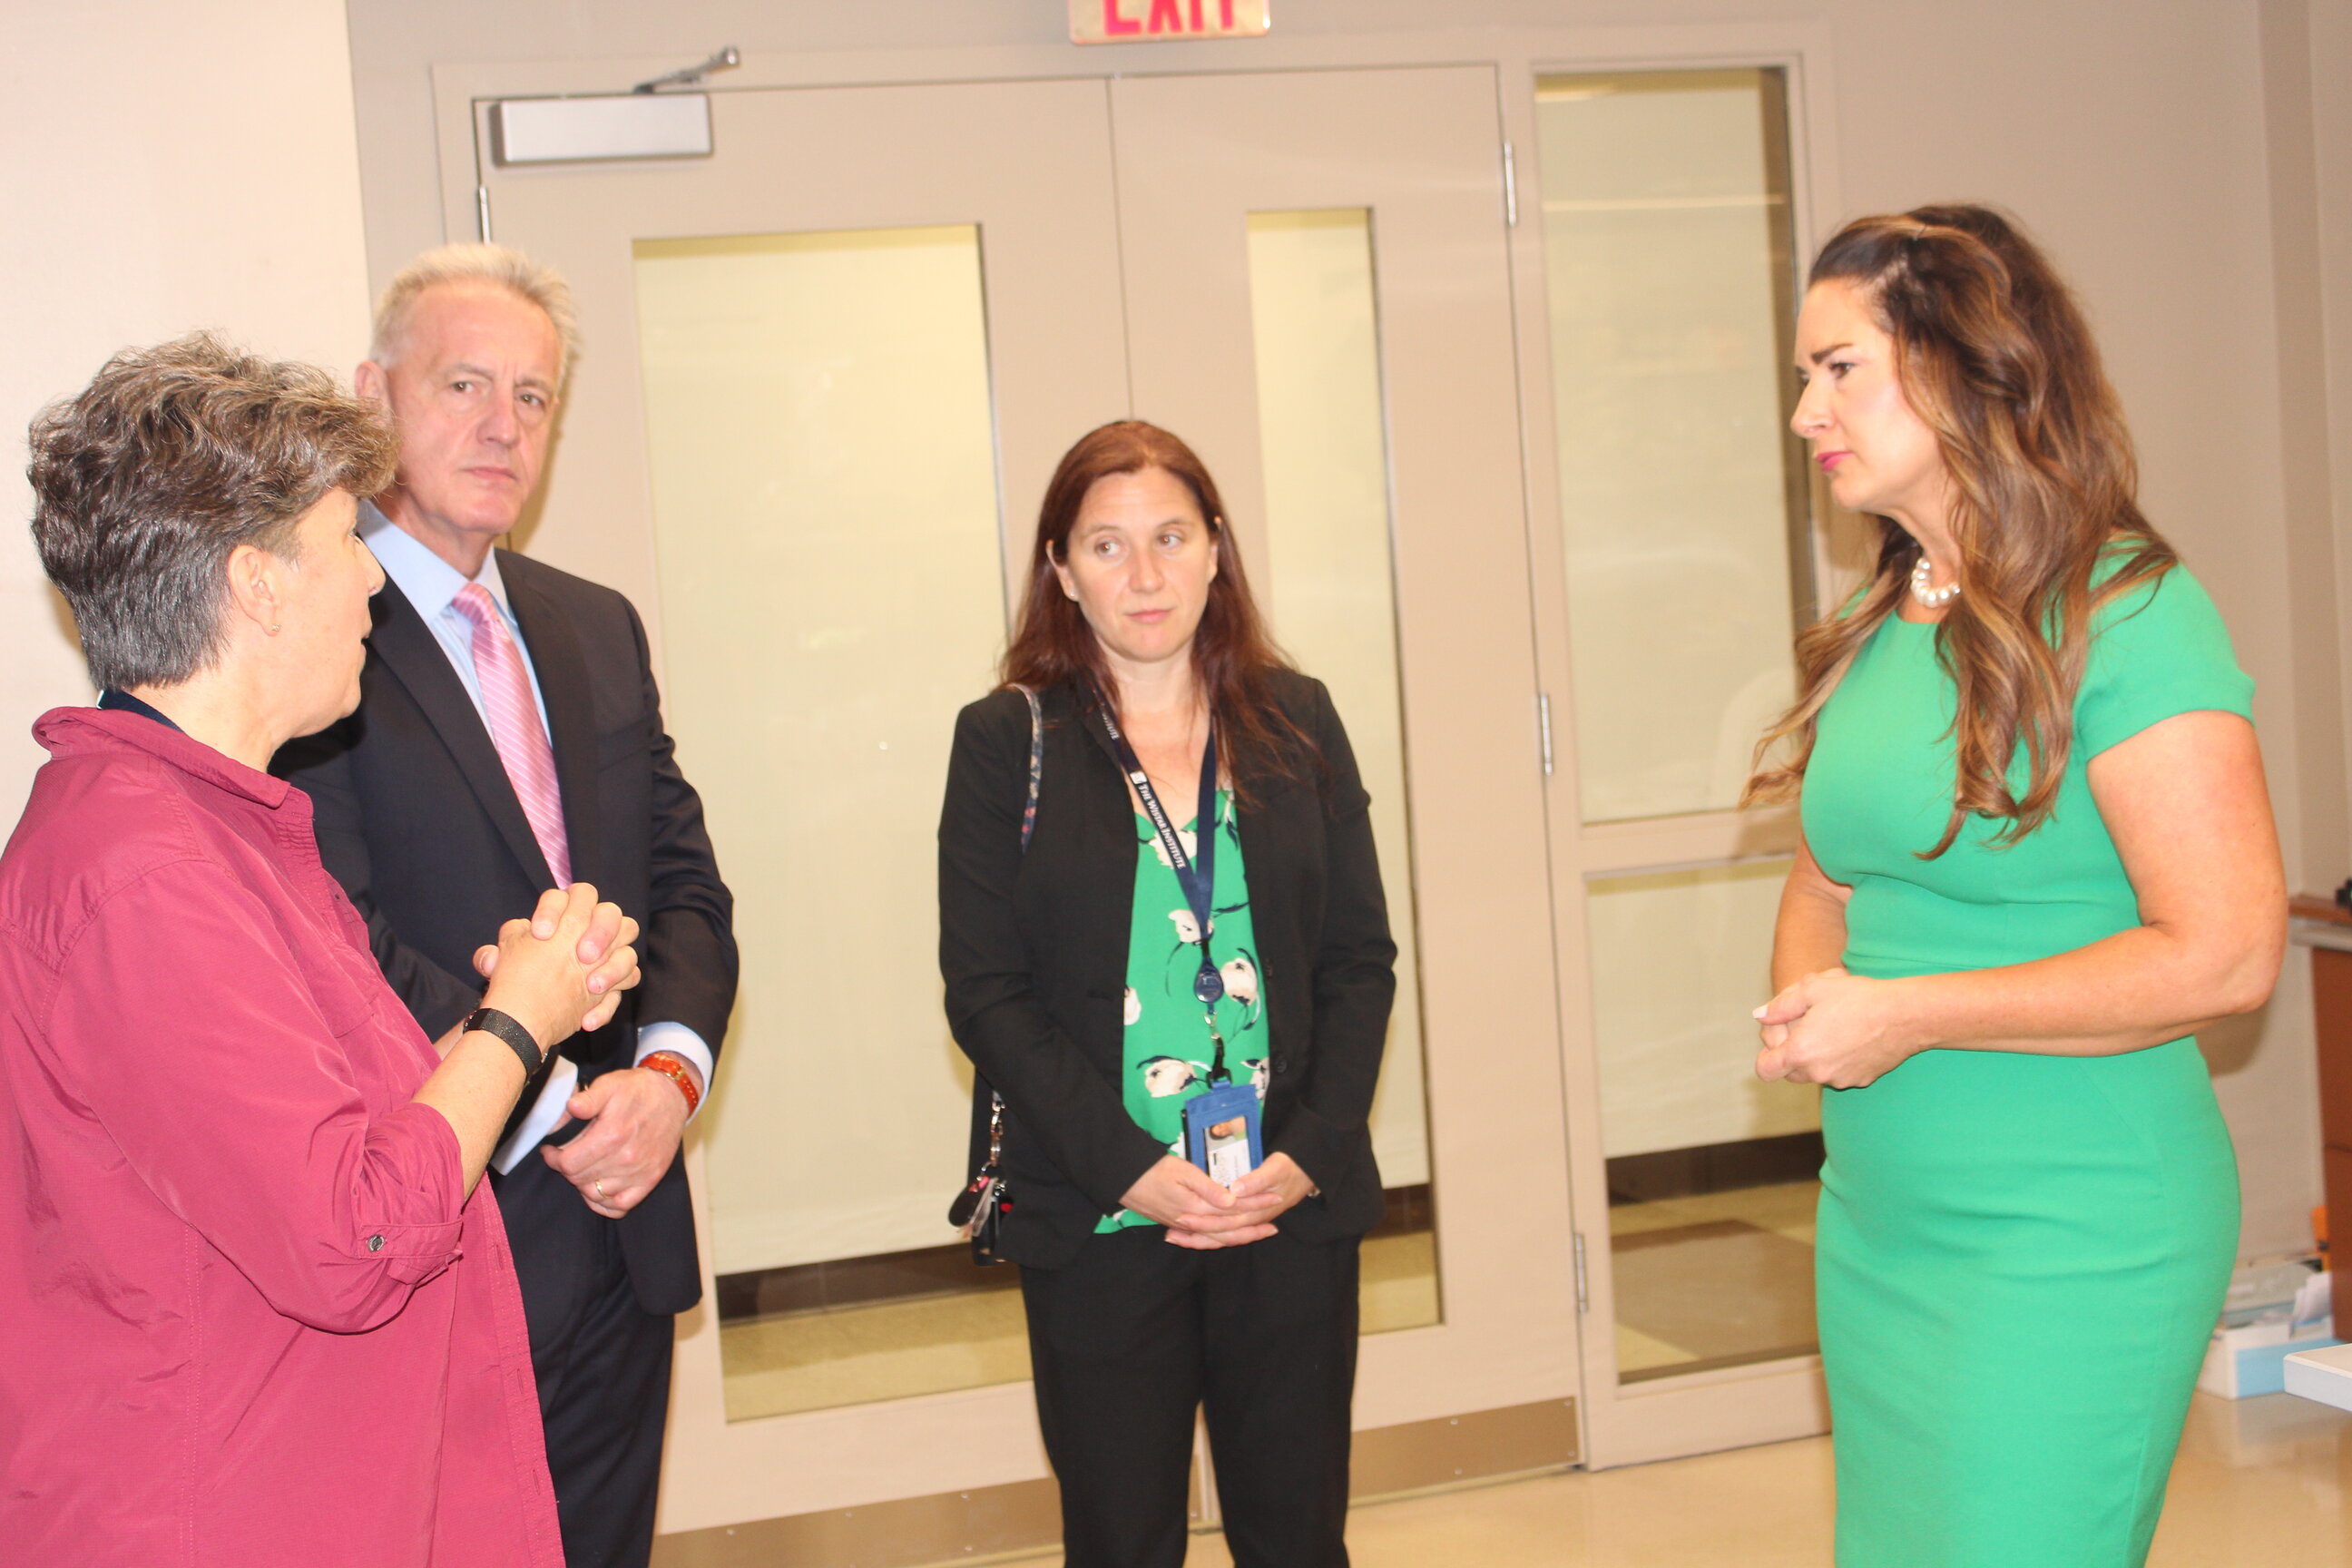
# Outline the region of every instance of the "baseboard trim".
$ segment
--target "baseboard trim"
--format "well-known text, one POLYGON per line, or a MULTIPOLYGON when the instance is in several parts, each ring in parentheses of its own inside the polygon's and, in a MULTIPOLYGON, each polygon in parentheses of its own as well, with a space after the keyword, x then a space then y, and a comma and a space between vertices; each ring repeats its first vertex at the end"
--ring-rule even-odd
MULTIPOLYGON (((800 1568, 920 1568, 949 1563, 969 1564, 1048 1551, 1059 1542, 1059 1488, 1045 1479, 663 1535, 654 1542, 653 1568, 768 1568, 783 1562, 800 1568)), ((1575 1401, 1561 1399, 1359 1431, 1352 1441, 1351 1500, 1358 1502, 1489 1482, 1499 1478, 1569 1468, 1580 1458, 1575 1401)))
POLYGON ((915 1568, 945 1562, 978 1563, 1048 1549, 1060 1540, 1059 1493, 1054 1479, 1045 1479, 658 1536, 652 1553, 652 1568, 769 1568, 786 1563, 796 1568, 915 1568))
POLYGON ((1570 1468, 1581 1458, 1576 1402, 1570 1397, 1356 1432, 1353 1442, 1350 1501, 1360 1503, 1406 1493, 1434 1490, 1508 1476, 1570 1468))

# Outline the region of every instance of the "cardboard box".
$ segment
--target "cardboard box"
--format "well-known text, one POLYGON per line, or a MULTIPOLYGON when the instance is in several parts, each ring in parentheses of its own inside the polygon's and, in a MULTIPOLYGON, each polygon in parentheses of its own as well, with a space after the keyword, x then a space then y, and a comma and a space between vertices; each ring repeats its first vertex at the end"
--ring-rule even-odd
POLYGON ((2315 1351, 2295 1351, 2285 1359, 2285 1393, 2340 1409, 2352 1410, 2352 1345, 2340 1345, 2315 1351))
POLYGON ((2335 1346, 2343 1342, 2333 1336, 2326 1321, 2298 1324, 2284 1320, 2216 1329, 2197 1384, 2198 1389, 2230 1400, 2284 1391, 2284 1361, 2289 1353, 2335 1346))

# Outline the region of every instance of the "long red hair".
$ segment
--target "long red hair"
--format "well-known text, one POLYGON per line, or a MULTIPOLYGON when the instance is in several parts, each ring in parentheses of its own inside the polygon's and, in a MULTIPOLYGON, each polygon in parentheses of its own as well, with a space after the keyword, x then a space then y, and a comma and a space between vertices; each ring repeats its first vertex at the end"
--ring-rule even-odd
POLYGON ((1188 489, 1211 531, 1218 552, 1216 571, 1191 649, 1192 671, 1219 733, 1222 756, 1244 800, 1248 780, 1297 775, 1302 760, 1319 756, 1312 739, 1299 731, 1272 698, 1269 673, 1294 668, 1266 634, 1214 480, 1193 449, 1172 433, 1141 420, 1108 423, 1087 434, 1064 455, 1044 495, 1019 625, 1002 661, 1002 682, 1041 689, 1066 682, 1117 712, 1117 688, 1099 643, 1077 604, 1063 592, 1056 571, 1087 492, 1102 479, 1156 469, 1171 474, 1188 489))

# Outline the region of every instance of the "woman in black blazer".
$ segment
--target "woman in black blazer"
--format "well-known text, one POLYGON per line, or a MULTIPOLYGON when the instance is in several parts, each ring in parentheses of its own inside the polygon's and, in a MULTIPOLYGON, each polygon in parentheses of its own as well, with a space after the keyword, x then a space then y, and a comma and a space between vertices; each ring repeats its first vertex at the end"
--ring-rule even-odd
POLYGON ((1043 1436, 1062 1489, 1066 1563, 1073 1568, 1180 1568, 1186 1551, 1186 1481, 1194 1410, 1205 1403, 1227 1537, 1237 1568, 1343 1566, 1359 1242, 1384 1203, 1367 1126, 1393 995, 1393 956, 1366 797, 1344 731, 1322 685, 1289 668, 1265 637, 1211 476, 1181 439, 1139 421, 1092 431, 1066 454, 1045 494, 1021 626, 1004 660, 1005 686, 960 714, 940 833, 941 961, 950 1028, 977 1068, 971 1168, 981 1173, 998 1144, 1006 1196, 993 1250, 1020 1266, 1043 1436), (1181 1109, 1220 1079, 1259 1089, 1265 1159, 1225 1186, 1181 1156, 1181 1109), (1042 768, 1025 847, 1034 726, 1026 687, 1042 711, 1042 768), (1207 847, 1213 890, 1183 879, 1207 847), (1195 812, 1204 804, 1215 816, 1204 847, 1195 812), (1130 788, 1122 745, 1150 787, 1130 788))

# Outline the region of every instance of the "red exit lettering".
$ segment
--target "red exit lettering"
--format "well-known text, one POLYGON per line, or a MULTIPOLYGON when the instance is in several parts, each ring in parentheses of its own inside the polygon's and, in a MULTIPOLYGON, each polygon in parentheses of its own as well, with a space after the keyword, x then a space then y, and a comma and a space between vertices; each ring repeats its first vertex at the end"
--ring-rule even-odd
MULTIPOLYGON (((1153 33, 1211 32, 1204 16, 1204 0, 1189 0, 1189 29, 1177 0, 1150 0, 1149 16, 1142 21, 1124 14, 1125 0, 1102 0, 1102 32, 1108 37, 1136 36, 1147 32, 1153 33)), ((1233 32, 1236 26, 1234 0, 1219 0, 1218 31, 1233 32)))
POLYGON ((1161 41, 1187 37, 1237 37, 1264 36, 1269 29, 1266 0, 1217 0, 1213 7, 1205 0, 1069 0, 1071 38, 1076 43, 1161 41))

